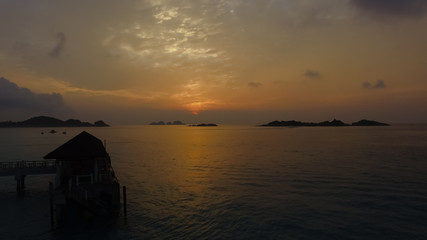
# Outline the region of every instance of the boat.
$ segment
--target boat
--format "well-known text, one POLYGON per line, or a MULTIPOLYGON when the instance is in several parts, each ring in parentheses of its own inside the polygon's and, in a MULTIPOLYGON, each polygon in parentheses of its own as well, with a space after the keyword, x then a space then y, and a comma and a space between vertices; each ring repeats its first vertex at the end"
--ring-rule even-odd
POLYGON ((76 207, 85 212, 85 215, 102 216, 118 216, 120 208, 120 186, 119 181, 113 169, 110 157, 105 148, 101 140, 97 138, 85 131, 84 131, 46 155, 43 159, 55 159, 57 168, 53 193, 51 193, 56 214, 56 218, 58 222, 63 219, 71 207, 76 207))

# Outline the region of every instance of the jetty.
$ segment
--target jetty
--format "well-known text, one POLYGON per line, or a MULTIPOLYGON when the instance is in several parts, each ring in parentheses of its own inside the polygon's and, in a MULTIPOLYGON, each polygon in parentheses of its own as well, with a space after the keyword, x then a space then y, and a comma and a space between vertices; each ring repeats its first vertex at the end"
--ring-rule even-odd
MULTIPOLYGON (((94 216, 118 216, 120 208, 120 184, 111 164, 111 160, 101 140, 84 131, 44 156, 45 160, 31 161, 0 162, 0 177, 14 176, 17 183, 17 193, 23 192, 25 188, 25 177, 29 175, 55 174, 55 181, 49 183, 51 217, 52 227, 55 221, 59 222, 67 216, 70 211, 75 211, 84 212, 85 216, 89 215, 94 216)), ((126 187, 123 185, 123 202, 124 214, 126 217, 126 187)))
POLYGON ((89 215, 104 216, 118 215, 120 207, 120 185, 111 164, 111 160, 101 140, 84 131, 46 155, 44 159, 55 159, 57 169, 54 187, 51 183, 50 190, 53 207, 56 213, 56 218, 59 220, 66 216, 70 206, 77 206, 79 210, 83 211, 89 215))
POLYGON ((56 174, 57 170, 57 162, 50 160, 39 160, 35 161, 26 161, 4 162, 0 162, 0 176, 14 176, 17 184, 17 191, 18 193, 22 192, 25 188, 25 177, 29 175, 55 174, 56 174))

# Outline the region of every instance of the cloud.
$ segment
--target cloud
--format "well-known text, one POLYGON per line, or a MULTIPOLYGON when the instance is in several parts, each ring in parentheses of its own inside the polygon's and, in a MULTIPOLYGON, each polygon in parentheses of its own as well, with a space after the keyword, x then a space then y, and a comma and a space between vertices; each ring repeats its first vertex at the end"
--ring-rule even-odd
MULTIPOLYGON (((47 94, 37 94, 26 88, 22 88, 10 81, 4 78, 0 78, 0 112, 18 112, 26 114, 49 114, 69 111, 70 110, 64 103, 63 99, 61 95, 57 93, 47 94)), ((12 116, 1 116, 4 117, 14 117, 12 116)))
POLYGON ((405 17, 418 17, 424 15, 426 11, 427 7, 427 1, 423 0, 351 0, 351 3, 358 8, 371 14, 377 17, 388 17, 392 16, 405 17))
POLYGON ((250 82, 249 81, 248 86, 255 88, 261 87, 262 85, 262 83, 258 82, 250 82))
POLYGON ((62 53, 64 50, 66 41, 66 37, 64 33, 62 32, 58 32, 57 35, 57 42, 54 48, 50 51, 49 55, 54 58, 59 58, 62 53))
POLYGON ((321 76, 319 72, 318 71, 308 70, 304 73, 304 77, 305 76, 309 78, 315 79, 316 78, 320 78, 321 76))
POLYGON ((384 81, 382 80, 376 80, 378 81, 374 84, 369 83, 371 82, 364 82, 363 84, 363 88, 366 89, 382 89, 386 88, 386 85, 384 81))

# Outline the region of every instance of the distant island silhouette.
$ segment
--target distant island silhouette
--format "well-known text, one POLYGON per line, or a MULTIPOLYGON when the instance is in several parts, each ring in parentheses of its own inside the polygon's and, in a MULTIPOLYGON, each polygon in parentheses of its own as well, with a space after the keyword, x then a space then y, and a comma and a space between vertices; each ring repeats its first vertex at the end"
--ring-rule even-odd
POLYGON ((352 126, 390 126, 390 124, 378 122, 377 121, 373 121, 364 119, 362 120, 361 120, 357 122, 352 123, 352 126))
MULTIPOLYGON (((148 125, 184 125, 186 124, 181 121, 178 120, 171 122, 157 121, 159 122, 152 122, 148 125)), ((187 126, 196 127, 207 127, 218 126, 217 124, 211 123, 203 123, 199 124, 191 124, 187 126)))
POLYGON ((352 124, 348 124, 343 122, 335 119, 331 121, 325 121, 317 123, 308 122, 304 122, 292 120, 288 121, 273 121, 267 124, 264 124, 260 126, 275 127, 316 127, 320 126, 320 127, 324 126, 329 127, 353 126, 389 126, 389 124, 375 121, 369 120, 364 119, 357 122, 353 122, 352 124))
POLYGON ((148 125, 184 125, 186 124, 181 121, 177 120, 172 122, 167 122, 165 123, 164 121, 152 122, 148 125))
POLYGON ((101 120, 97 121, 93 124, 88 122, 83 122, 79 120, 75 119, 69 119, 65 121, 60 120, 52 117, 42 116, 37 116, 39 117, 34 117, 24 121, 20 122, 14 122, 10 121, 0 122, 0 128, 8 128, 31 127, 108 127, 109 125, 105 123, 105 122, 101 120))
POLYGON ((219 125, 212 123, 205 124, 207 123, 200 123, 202 124, 188 125, 191 127, 215 127, 219 125))

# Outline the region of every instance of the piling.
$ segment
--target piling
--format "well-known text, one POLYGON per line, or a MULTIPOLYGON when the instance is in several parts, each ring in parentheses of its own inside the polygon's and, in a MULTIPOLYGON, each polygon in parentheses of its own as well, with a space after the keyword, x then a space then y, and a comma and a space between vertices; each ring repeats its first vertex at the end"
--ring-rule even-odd
POLYGON ((50 213, 51 223, 51 227, 54 227, 54 196, 53 183, 51 182, 49 182, 49 192, 50 208, 50 213))
POLYGON ((17 185, 16 189, 17 193, 21 193, 22 189, 21 188, 21 181, 18 177, 16 181, 17 185))
POLYGON ((126 218, 127 214, 127 205, 126 190, 126 186, 123 186, 123 203, 124 215, 126 218))
POLYGON ((25 190, 25 175, 24 175, 21 180, 21 189, 24 190, 25 190))
POLYGON ((24 191, 25 187, 25 176, 27 175, 15 175, 15 179, 17 184, 17 188, 16 188, 18 193, 22 193, 24 191))

